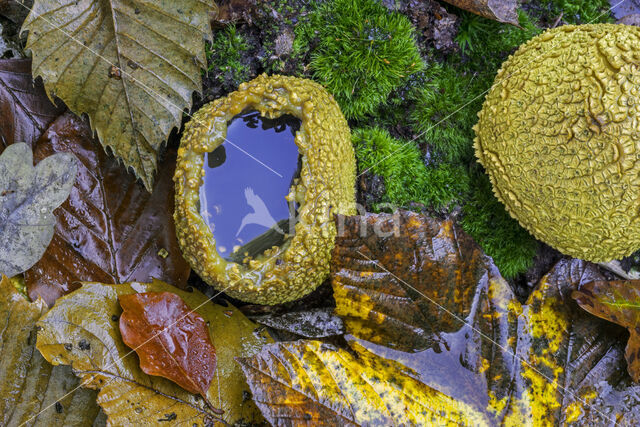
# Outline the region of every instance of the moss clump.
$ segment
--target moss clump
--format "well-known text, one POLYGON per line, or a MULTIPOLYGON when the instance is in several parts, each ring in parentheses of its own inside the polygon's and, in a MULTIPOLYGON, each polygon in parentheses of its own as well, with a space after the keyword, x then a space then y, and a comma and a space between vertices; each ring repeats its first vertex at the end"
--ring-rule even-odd
POLYGON ((415 132, 420 135, 419 140, 428 144, 432 147, 448 161, 458 161, 471 158, 473 153, 473 126, 477 120, 477 111, 481 109, 484 88, 487 83, 472 73, 463 73, 448 65, 433 65, 427 72, 428 79, 425 85, 413 95, 414 101, 414 107, 409 116, 409 120, 415 132))
POLYGON ((461 13, 461 27, 458 40, 464 53, 452 56, 442 63, 430 62, 424 73, 427 82, 410 95, 413 105, 409 115, 409 121, 419 143, 428 145, 436 157, 447 163, 458 165, 470 165, 470 169, 464 168, 467 182, 471 182, 465 194, 456 199, 462 206, 462 226, 494 260, 505 276, 512 277, 526 270, 532 263, 537 247, 536 240, 514 220, 509 216, 504 207, 495 197, 487 180, 477 169, 473 149, 474 127, 486 92, 490 87, 503 60, 521 44, 540 32, 527 14, 520 12, 519 18, 521 29, 487 20, 468 13, 461 13))
POLYGON ((378 0, 330 0, 317 7, 307 23, 296 28, 296 43, 294 50, 306 44, 313 46, 310 65, 315 79, 325 86, 338 102, 347 118, 361 118, 367 114, 373 113, 377 106, 385 101, 392 90, 400 85, 411 74, 422 69, 423 65, 415 39, 415 32, 409 20, 401 14, 388 11, 378 0))
POLYGON ((494 196, 489 179, 480 167, 475 167, 471 173, 472 181, 468 201, 464 204, 461 224, 464 230, 471 235, 487 254, 492 257, 504 277, 511 278, 525 271, 531 266, 538 247, 538 242, 508 214, 498 199, 494 196))
POLYGON ((251 81, 241 84, 239 89, 202 107, 185 126, 179 150, 175 175, 176 207, 174 216, 179 244, 185 258, 196 272, 209 284, 235 298, 259 304, 275 304, 294 300, 311 292, 329 276, 329 263, 337 230, 333 220, 334 214, 350 215, 355 213, 355 159, 348 125, 337 104, 326 90, 311 80, 276 75, 268 76, 264 74, 251 81), (257 110, 263 117, 276 118, 284 114, 292 114, 303 122, 294 139, 301 157, 299 178, 291 185, 287 200, 298 202, 298 220, 295 225, 295 234, 287 237, 282 245, 272 247, 254 258, 248 257, 241 263, 227 261, 218 253, 213 233, 200 213, 200 188, 203 183, 203 167, 205 154, 214 150, 225 141, 228 121, 246 109, 257 110))
POLYGON ((431 167, 426 167, 422 159, 422 154, 415 143, 395 139, 385 130, 373 127, 353 130, 352 137, 360 172, 368 170, 384 179, 386 191, 383 203, 391 204, 397 207, 406 207, 413 202, 436 208, 445 207, 467 192, 469 184, 466 172, 463 167, 447 164, 443 164, 431 167))
POLYGON ((561 27, 550 30, 528 42, 506 61, 496 77, 496 82, 487 96, 476 127, 476 154, 489 175, 496 195, 515 219, 535 236, 561 252, 582 259, 598 262, 621 258, 640 248, 640 220, 638 216, 640 140, 638 129, 640 97, 637 89, 640 84, 640 28, 626 25, 594 24, 561 27))
POLYGON ((487 80, 489 88, 495 74, 506 57, 515 51, 520 45, 541 32, 527 13, 518 11, 518 22, 523 29, 489 20, 467 12, 462 12, 460 16, 461 20, 459 33, 456 39, 464 53, 462 58, 451 57, 448 64, 455 64, 461 72, 470 72, 477 73, 481 79, 487 80))
POLYGON ((214 33, 212 43, 207 43, 205 47, 205 51, 208 63, 207 74, 215 81, 222 86, 225 91, 234 90, 241 83, 250 78, 250 69, 246 62, 246 52, 250 49, 249 44, 245 38, 238 32, 235 25, 229 25, 215 32, 214 33))
MULTIPOLYGON (((454 57, 443 63, 431 62, 425 72, 426 83, 411 95, 414 106, 409 116, 409 120, 414 131, 419 136, 417 140, 428 144, 435 149, 442 158, 454 162, 469 162, 473 160, 473 126, 477 121, 477 114, 481 108, 485 93, 490 88, 496 73, 503 60, 521 44, 539 32, 526 14, 520 13, 520 23, 524 30, 485 19, 469 13, 462 13, 461 34, 466 30, 468 38, 474 41, 466 47, 467 53, 461 57, 454 57)), ((464 50, 466 42, 458 40, 464 50)))

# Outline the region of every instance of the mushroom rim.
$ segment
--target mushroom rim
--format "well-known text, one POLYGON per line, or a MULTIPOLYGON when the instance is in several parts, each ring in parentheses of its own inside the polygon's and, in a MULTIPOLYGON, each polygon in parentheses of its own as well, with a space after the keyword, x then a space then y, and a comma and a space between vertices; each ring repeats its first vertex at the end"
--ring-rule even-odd
POLYGON ((317 83, 293 77, 262 75, 252 81, 241 84, 238 90, 203 106, 185 126, 179 150, 175 176, 175 208, 174 216, 178 238, 183 254, 194 270, 211 286, 245 301, 270 304, 294 300, 316 288, 329 275, 329 259, 336 232, 333 217, 335 213, 355 213, 355 179, 355 158, 349 135, 351 131, 340 112, 336 125, 329 130, 329 135, 338 140, 334 147, 325 144, 327 130, 319 125, 325 120, 332 120, 339 108, 331 96, 317 83), (294 139, 301 163, 298 181, 289 187, 288 199, 298 202, 297 220, 294 235, 289 237, 279 246, 275 246, 245 263, 237 263, 223 258, 217 250, 215 235, 200 213, 200 189, 203 183, 205 154, 214 150, 225 141, 229 121, 247 109, 256 110, 262 117, 274 119, 288 113, 302 121, 294 139), (329 149, 335 153, 328 154, 340 161, 335 165, 323 163, 323 152, 329 149), (336 173, 350 179, 341 179, 327 186, 336 173), (304 260, 305 250, 313 260, 304 260), (344 161, 338 154, 349 155, 344 161), (321 248, 320 255, 313 251, 321 248))

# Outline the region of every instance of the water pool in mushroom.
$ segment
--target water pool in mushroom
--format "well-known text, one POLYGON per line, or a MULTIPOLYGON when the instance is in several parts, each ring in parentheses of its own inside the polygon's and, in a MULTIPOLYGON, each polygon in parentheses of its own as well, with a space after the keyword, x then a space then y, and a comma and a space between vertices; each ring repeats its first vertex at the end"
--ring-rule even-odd
POLYGON ((290 115, 283 115, 275 119, 263 118, 258 111, 242 112, 228 123, 226 140, 213 151, 205 154, 203 183, 200 189, 200 213, 215 235, 218 253, 226 259, 241 261, 245 256, 254 257, 275 244, 280 245, 287 235, 295 234, 296 203, 285 199, 299 172, 299 153, 293 137, 300 127, 300 120, 290 115))

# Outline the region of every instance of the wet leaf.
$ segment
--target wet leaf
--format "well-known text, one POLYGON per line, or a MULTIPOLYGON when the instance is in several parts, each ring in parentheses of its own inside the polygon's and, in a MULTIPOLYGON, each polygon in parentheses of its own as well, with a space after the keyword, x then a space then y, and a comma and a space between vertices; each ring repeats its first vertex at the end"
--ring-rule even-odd
POLYGON ((511 24, 519 27, 518 15, 517 14, 518 2, 515 0, 443 0, 449 3, 460 8, 489 19, 495 20, 499 22, 511 24))
POLYGON ((79 281, 97 281, 105 283, 124 283, 130 281, 148 282, 156 278, 179 287, 185 287, 190 269, 179 249, 173 220, 174 190, 172 178, 175 165, 175 151, 169 150, 161 166, 153 193, 149 193, 128 173, 93 140, 88 125, 72 114, 67 113, 56 120, 37 143, 34 154, 37 160, 58 152, 72 152, 79 160, 78 175, 70 197, 55 213, 58 221, 52 242, 40 261, 25 274, 29 295, 33 299, 42 296, 50 307, 58 297, 77 288, 79 281))
POLYGON ((611 13, 618 19, 622 19, 627 16, 632 14, 636 14, 640 13, 640 2, 637 0, 610 0, 611 9, 611 13))
POLYGON ((369 425, 373 426, 396 425, 436 425, 456 424, 487 425, 489 420, 485 415, 429 387, 412 377, 406 368, 393 361, 379 357, 360 346, 354 346, 355 354, 318 341, 301 341, 268 345, 256 356, 239 360, 256 402, 271 425, 369 425))
POLYGON ((6 146, 18 142, 24 142, 32 146, 53 120, 64 111, 64 106, 57 107, 48 99, 40 81, 33 82, 31 75, 31 59, 7 59, 0 61, 0 116, 2 120, 0 127, 0 154, 6 146))
POLYGON ((583 309, 594 315, 627 328, 630 334, 625 353, 629 373, 636 383, 640 381, 640 280, 626 280, 624 281, 596 281, 584 284, 578 290, 573 292, 572 296, 583 309))
POLYGON ((62 153, 50 156, 42 160, 34 168, 31 148, 22 142, 7 147, 0 156, 0 273, 10 277, 23 272, 37 262, 45 251, 51 240, 56 219, 52 212, 56 208, 69 196, 77 172, 77 161, 72 154, 62 153))
POLYGON ((634 13, 625 16, 619 19, 615 24, 626 25, 640 26, 640 13, 634 13))
POLYGON ((342 319, 332 313, 332 309, 313 309, 305 311, 286 313, 280 316, 267 315, 255 319, 256 322, 275 329, 284 331, 308 338, 321 338, 331 336, 340 335, 344 333, 344 329, 342 319))
POLYGON ((62 99, 75 114, 87 113, 102 144, 111 148, 116 155, 141 178, 148 191, 152 191, 157 162, 157 154, 174 127, 179 127, 184 109, 191 107, 193 91, 201 91, 200 69, 206 67, 204 39, 210 39, 209 12, 213 10, 213 0, 181 0, 151 3, 143 1, 99 0, 88 2, 68 2, 61 6, 59 0, 36 0, 30 13, 23 25, 22 31, 29 31, 26 48, 32 51, 34 76, 42 76, 47 92, 62 99))
POLYGON ((242 376, 240 367, 234 361, 234 357, 249 357, 258 352, 267 339, 254 333, 256 326, 232 306, 222 307, 211 302, 200 292, 179 290, 159 281, 147 284, 133 282, 119 285, 108 285, 97 283, 83 283, 81 288, 57 300, 56 305, 40 320, 37 347, 46 359, 55 365, 70 365, 86 386, 99 390, 97 401, 106 414, 111 425, 128 425, 155 424, 159 421, 169 421, 189 425, 203 425, 220 417, 229 423, 241 421, 260 422, 261 417, 253 402, 245 398, 248 388, 242 376), (217 353, 217 368, 207 396, 212 405, 224 411, 223 415, 219 416, 211 411, 201 397, 190 393, 168 379, 147 375, 140 369, 138 356, 123 342, 118 325, 122 309, 117 298, 126 295, 150 292, 174 292, 192 309, 208 322, 209 333, 217 353))
POLYGON ((90 390, 82 389, 74 390, 79 382, 72 374, 70 368, 61 366, 54 367, 45 360, 36 349, 36 321, 46 310, 46 306, 42 300, 30 303, 19 293, 5 276, 0 276, 0 316, 2 323, 0 330, 0 405, 0 426, 46 426, 91 425, 98 414, 99 408, 95 403, 96 393, 90 390))
MULTIPOLYGON (((448 313, 463 319, 479 308, 472 303, 482 296, 483 303, 492 309, 505 311, 512 296, 506 283, 490 260, 473 240, 450 221, 440 221, 403 211, 392 215, 376 215, 340 217, 338 228, 343 223, 344 233, 337 238, 332 260, 332 284, 337 305, 335 313, 344 319, 347 330, 360 338, 406 351, 417 351, 439 346, 438 334, 456 332, 460 327, 460 321, 448 313), (490 286, 498 292, 488 295, 490 286)), ((506 334, 514 326, 506 323, 507 315, 491 326, 506 334)))
POLYGON ((123 311, 119 321, 120 331, 125 344, 136 351, 140 359, 140 367, 145 374, 161 376, 171 380, 192 393, 202 395, 205 399, 216 368, 216 356, 205 320, 198 314, 192 311, 177 294, 169 292, 152 292, 148 293, 138 293, 120 296, 119 301, 123 311))
POLYGON ((385 214, 338 218, 338 228, 344 222, 343 233, 337 238, 332 261, 332 275, 337 314, 343 316, 351 345, 361 345, 380 357, 398 362, 423 383, 489 417, 491 424, 597 424, 618 422, 623 425, 635 425, 640 419, 640 387, 633 386, 624 369, 621 339, 623 329, 584 313, 571 299, 570 292, 582 284, 603 278, 596 266, 579 260, 562 260, 541 280, 525 305, 520 304, 491 261, 466 234, 449 221, 439 221, 409 212, 400 212, 396 216, 385 214))

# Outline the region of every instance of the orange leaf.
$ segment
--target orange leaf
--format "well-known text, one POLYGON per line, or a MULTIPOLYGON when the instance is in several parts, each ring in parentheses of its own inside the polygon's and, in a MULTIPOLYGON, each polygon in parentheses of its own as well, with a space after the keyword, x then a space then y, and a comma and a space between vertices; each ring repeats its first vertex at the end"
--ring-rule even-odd
POLYGON ((150 292, 118 296, 123 310, 119 323, 120 330, 125 344, 135 350, 140 359, 140 367, 147 374, 165 377, 190 392, 199 394, 205 397, 214 375, 216 367, 216 353, 211 341, 205 320, 190 308, 178 295, 168 292, 150 292))

